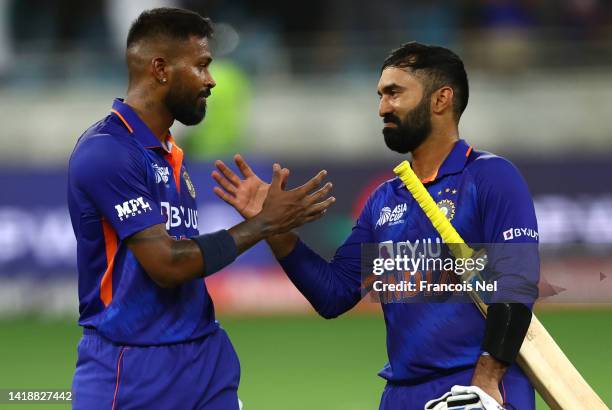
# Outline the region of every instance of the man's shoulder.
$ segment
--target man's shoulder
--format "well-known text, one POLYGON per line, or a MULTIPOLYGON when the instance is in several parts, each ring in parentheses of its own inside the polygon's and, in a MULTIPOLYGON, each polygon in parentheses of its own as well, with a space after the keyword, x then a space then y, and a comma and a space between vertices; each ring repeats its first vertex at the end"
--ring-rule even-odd
POLYGON ((115 123, 107 117, 94 124, 81 135, 69 159, 69 169, 71 174, 120 171, 127 168, 132 168, 142 163, 145 155, 142 149, 130 133, 119 124, 115 123))
POLYGON ((493 179, 522 178, 519 170, 509 159, 486 151, 473 151, 470 154, 466 168, 469 173, 478 181, 484 181, 493 179))
POLYGON ((403 185, 401 180, 397 177, 393 177, 383 182, 374 189, 371 194, 370 197, 371 200, 384 199, 388 197, 393 194, 396 190, 401 189, 403 185))
POLYGON ((402 181, 398 177, 394 177, 383 182, 374 189, 369 196, 366 205, 367 209, 372 211, 389 206, 397 200, 398 192, 402 189, 403 185, 402 181))
POLYGON ((484 151, 480 151, 470 155, 466 167, 467 171, 472 177, 477 189, 481 192, 496 192, 511 196, 528 193, 528 187, 525 179, 517 167, 507 158, 484 151))
POLYGON ((118 124, 112 120, 111 115, 97 122, 90 127, 81 135, 76 144, 73 152, 71 156, 71 162, 76 159, 105 159, 108 161, 119 161, 127 154, 131 155, 135 154, 137 155, 142 152, 135 140, 128 131, 120 124, 118 124))

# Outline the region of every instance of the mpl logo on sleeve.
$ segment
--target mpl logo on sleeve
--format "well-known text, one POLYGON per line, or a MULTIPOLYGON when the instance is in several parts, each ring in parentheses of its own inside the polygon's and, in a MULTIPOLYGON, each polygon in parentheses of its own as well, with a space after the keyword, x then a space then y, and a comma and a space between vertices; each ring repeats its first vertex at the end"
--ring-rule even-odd
POLYGON ((535 230, 531 228, 511 228, 503 232, 504 241, 513 240, 511 239, 522 237, 529 237, 537 240, 539 237, 539 233, 535 230))
POLYGON ((120 221, 133 217, 144 212, 148 212, 152 210, 151 206, 148 202, 144 201, 143 197, 139 197, 135 199, 131 199, 120 204, 115 205, 115 208, 120 221))

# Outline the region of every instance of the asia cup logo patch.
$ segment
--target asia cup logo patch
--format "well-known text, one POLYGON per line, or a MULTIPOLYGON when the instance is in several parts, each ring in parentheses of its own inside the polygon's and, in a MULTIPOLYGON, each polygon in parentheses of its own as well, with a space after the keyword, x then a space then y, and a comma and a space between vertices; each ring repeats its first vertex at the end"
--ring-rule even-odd
POLYGON ((389 227, 390 226, 405 222, 402 218, 407 209, 407 203, 402 203, 397 205, 391 211, 391 208, 386 206, 381 209, 379 218, 374 228, 381 227, 388 223, 389 227))
POLYGON ((183 175, 182 173, 183 178, 188 190, 191 197, 195 199, 196 195, 196 192, 193 184, 186 170, 183 170, 183 175))
POLYGON ((381 226, 389 220, 391 213, 391 208, 387 207, 383 207, 380 212, 380 214, 379 218, 376 223, 375 227, 381 226))
POLYGON ((454 218, 455 214, 455 205, 453 201, 449 199, 444 199, 437 202, 437 205, 445 216, 450 221, 454 218))
POLYGON ((151 163, 155 173, 155 179, 156 183, 158 183, 162 182, 167 185, 169 178, 169 168, 167 167, 162 167, 155 163, 151 163))

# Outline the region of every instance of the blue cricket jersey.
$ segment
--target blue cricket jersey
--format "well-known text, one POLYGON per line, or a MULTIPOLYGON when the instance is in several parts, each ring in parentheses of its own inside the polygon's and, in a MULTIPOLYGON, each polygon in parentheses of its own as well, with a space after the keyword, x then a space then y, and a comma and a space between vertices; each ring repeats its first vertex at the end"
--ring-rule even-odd
MULTIPOLYGON (((506 159, 484 152, 474 151, 464 140, 459 140, 443 163, 435 176, 423 181, 428 191, 466 242, 474 244, 489 244, 532 243, 537 256, 522 260, 516 252, 498 256, 497 267, 503 272, 499 279, 508 290, 516 289, 522 301, 526 294, 531 302, 536 299, 539 269, 537 224, 532 199, 525 182, 516 168, 506 159)), ((331 262, 327 262, 300 241, 292 252, 280 262, 291 280, 323 317, 332 318, 352 308, 361 298, 361 245, 374 243, 439 240, 439 236, 429 220, 398 177, 382 184, 369 198, 349 237, 337 251, 331 262)), ((485 322, 475 305, 467 303, 382 303, 387 333, 388 363, 379 374, 387 380, 399 383, 418 383, 455 371, 474 366, 480 354, 485 322)))
POLYGON ((175 288, 165 289, 155 284, 126 245, 125 241, 131 235, 157 224, 164 224, 170 236, 179 239, 198 235, 198 219, 195 190, 183 161, 183 153, 168 133, 166 148, 131 108, 120 99, 116 99, 109 115, 89 128, 79 139, 69 161, 68 206, 77 244, 77 254, 80 325, 95 329, 106 338, 117 343, 131 345, 157 345, 187 341, 202 337, 217 329, 212 302, 203 279, 194 279, 175 288))

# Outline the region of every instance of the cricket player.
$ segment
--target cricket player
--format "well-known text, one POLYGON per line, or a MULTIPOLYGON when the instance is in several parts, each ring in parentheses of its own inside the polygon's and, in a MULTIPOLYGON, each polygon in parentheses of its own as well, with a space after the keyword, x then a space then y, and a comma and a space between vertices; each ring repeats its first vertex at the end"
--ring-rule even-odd
POLYGON ((93 125, 80 137, 70 158, 68 196, 69 209, 77 244, 80 325, 85 329, 78 347, 78 357, 73 383, 74 409, 186 409, 229 410, 240 408, 237 393, 240 375, 239 361, 226 333, 215 319, 213 304, 203 278, 227 266, 241 253, 267 236, 280 233, 320 217, 335 199, 327 197, 329 184, 311 194, 325 176, 324 170, 298 189, 284 191, 285 173, 277 163, 273 167, 273 182, 265 194, 258 215, 227 230, 201 235, 198 229, 207 222, 199 219, 196 204, 197 194, 183 159, 183 153, 168 131, 175 120, 187 125, 198 124, 205 117, 206 101, 216 83, 208 71, 212 60, 209 44, 212 28, 210 20, 190 11, 169 8, 144 11, 132 25, 127 40, 126 56, 129 74, 126 100, 116 99, 108 116, 93 125))
MULTIPOLYGON (((449 49, 411 42, 393 51, 383 63, 377 89, 380 98, 379 115, 384 121, 383 136, 388 148, 402 154, 412 153, 412 167, 426 188, 467 243, 513 245, 517 243, 531 245, 537 256, 523 260, 515 252, 499 253, 495 258, 501 271, 500 280, 510 294, 516 291, 517 299, 506 293, 507 300, 491 303, 485 321, 473 303, 382 303, 386 323, 388 362, 379 374, 387 381, 380 403, 380 410, 419 409, 499 409, 503 407, 525 410, 535 409, 534 389, 515 361, 531 319, 531 307, 538 294, 539 269, 537 224, 532 200, 525 182, 513 164, 501 157, 475 149, 459 137, 458 124, 468 102, 468 79, 462 60, 449 49)), ((291 232, 268 238, 268 243, 292 282, 324 318, 333 318, 353 308, 361 298, 360 245, 439 239, 437 231, 398 177, 384 183, 371 193, 350 235, 328 263, 291 232)), ((249 168, 241 156, 235 157, 244 178, 239 177, 219 160, 213 177, 220 186, 214 188, 217 195, 234 207, 248 220, 258 214, 267 185, 249 168)))

